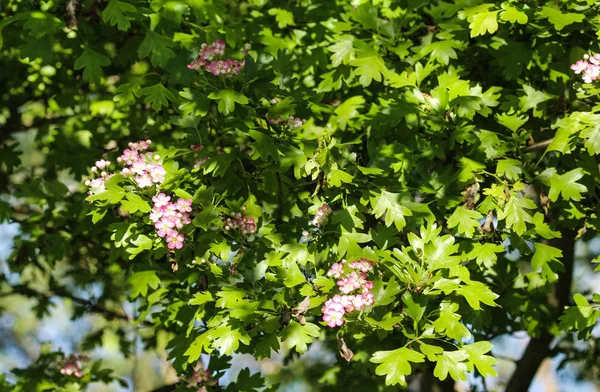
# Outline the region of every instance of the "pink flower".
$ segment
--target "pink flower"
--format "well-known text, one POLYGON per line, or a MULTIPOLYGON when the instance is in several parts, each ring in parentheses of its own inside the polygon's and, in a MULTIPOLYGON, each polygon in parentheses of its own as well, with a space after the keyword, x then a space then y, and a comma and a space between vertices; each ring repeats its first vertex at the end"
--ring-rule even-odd
POLYGON ((160 183, 164 182, 165 174, 166 176, 166 171, 163 166, 159 164, 155 165, 150 164, 152 165, 148 165, 148 169, 153 182, 156 183, 160 183))
POLYGON ((152 200, 154 203, 154 207, 159 208, 164 207, 168 205, 170 200, 171 200, 171 197, 166 195, 163 193, 159 193, 158 195, 153 197, 152 200))
POLYGON ((585 71, 587 68, 589 64, 586 62, 582 60, 580 60, 575 63, 576 64, 571 65, 571 69, 576 73, 574 74, 580 74, 580 73, 585 71))
POLYGON ((353 306, 357 309, 356 310, 360 311, 364 308, 365 304, 362 295, 355 295, 352 301, 353 306))
POLYGON ((600 76, 600 66, 596 65, 589 65, 584 74, 582 78, 586 83, 590 83, 597 80, 600 76))
POLYGON ((373 266, 372 262, 369 260, 365 259, 361 259, 358 261, 354 261, 348 265, 350 268, 357 269, 362 272, 366 273, 372 270, 373 266))
POLYGON ((328 326, 332 328, 343 325, 344 322, 343 317, 343 313, 335 312, 328 312, 330 313, 326 313, 323 317, 323 319, 327 324, 328 326))
POLYGON ((162 219, 155 224, 155 229, 156 227, 158 236, 162 238, 166 236, 171 230, 175 226, 174 222, 170 221, 171 220, 162 219))
POLYGON ((66 358, 61 368, 60 373, 64 375, 73 375, 79 378, 83 377, 82 368, 82 361, 87 360, 87 357, 82 355, 71 355, 66 358))
POLYGON ((169 249, 182 249, 184 241, 184 236, 175 229, 180 229, 191 222, 188 212, 192 211, 191 205, 193 200, 187 199, 179 198, 176 203, 171 203, 172 197, 162 193, 160 193, 152 198, 154 205, 149 217, 154 224, 158 236, 166 239, 167 243, 169 249))
MULTIPOLYGON (((127 177, 136 174, 134 180, 138 187, 143 188, 164 182, 166 171, 161 163, 161 157, 150 152, 145 152, 151 145, 151 140, 141 140, 141 141, 129 143, 129 149, 124 150, 122 155, 118 158, 118 162, 126 166, 120 172, 127 177)), ((97 161, 102 165, 110 164, 110 162, 105 162, 97 161)))
POLYGON ((182 228, 184 224, 182 219, 182 214, 178 213, 175 220, 174 218, 173 221, 177 229, 181 229, 182 228))
POLYGON ((339 278, 343 273, 343 267, 342 263, 334 263, 331 267, 327 274, 327 276, 332 276, 335 278, 339 278))
POLYGON ((598 53, 595 54, 589 57, 588 62, 594 65, 600 65, 600 54, 598 53))
POLYGON ((155 223, 162 218, 163 214, 163 208, 155 206, 152 210, 149 219, 154 223, 155 223))
POLYGON ((328 204, 323 204, 317 211, 314 218, 311 222, 314 226, 319 227, 325 225, 327 221, 327 217, 332 211, 328 204))
POLYGON ((225 41, 221 40, 215 40, 213 43, 213 47, 217 50, 222 51, 224 50, 226 45, 225 41))
MULTIPOLYGON (((201 46, 198 59, 194 60, 187 66, 189 69, 200 70, 203 68, 215 76, 224 75, 228 77, 239 74, 245 65, 244 59, 240 62, 234 59, 220 60, 221 56, 225 55, 225 42, 221 40, 217 40, 208 46, 205 42, 201 46)), ((250 48, 247 44, 241 54, 245 55, 250 48)))
POLYGON ((148 140, 144 141, 139 141, 137 144, 137 148, 139 151, 143 151, 147 150, 152 142, 150 141, 152 140, 148 140))
POLYGON ((138 187, 143 188, 153 186, 152 179, 149 174, 145 173, 141 175, 136 176, 135 181, 137 183, 138 187))
POLYGON ((202 363, 199 363, 195 368, 192 374, 187 380, 187 388, 198 387, 197 392, 207 392, 206 386, 216 385, 218 381, 211 377, 211 371, 207 369, 203 370, 202 363))
MULTIPOLYGON (((295 129, 299 128, 306 123, 306 120, 301 119, 301 118, 290 116, 287 122, 287 125, 289 129, 295 129)), ((330 207, 325 204, 324 206, 328 206, 326 207, 330 210, 329 208, 330 207)))
MULTIPOLYGON (((184 242, 184 235, 177 231, 192 222, 189 214, 192 210, 192 200, 179 198, 176 203, 172 202, 173 197, 161 192, 152 197, 153 206, 149 215, 150 220, 154 226, 158 236, 165 239, 169 249, 182 249, 184 242)), ((167 173, 162 164, 162 159, 160 155, 148 151, 152 143, 151 139, 128 143, 129 148, 124 150, 117 161, 124 167, 120 170, 123 175, 132 179, 135 185, 140 188, 149 188, 163 183, 167 173)), ((95 162, 95 166, 90 170, 97 175, 100 171, 100 177, 84 181, 90 189, 88 193, 90 195, 106 191, 105 182, 113 175, 103 171, 112 163, 102 159, 95 162)), ((220 52, 222 45, 218 43, 213 55, 220 52)), ((192 146, 193 150, 202 150, 202 145, 192 146)))
POLYGON ((334 301, 330 299, 331 300, 327 300, 322 310, 324 314, 323 319, 329 327, 333 328, 337 326, 341 326, 344 322, 343 317, 345 313, 345 309, 343 305, 334 301))
POLYGON ((176 203, 177 209, 181 212, 191 212, 192 210, 191 206, 192 204, 192 199, 187 199, 179 198, 176 203))
POLYGON ((124 150, 122 155, 119 157, 118 161, 124 163, 128 165, 132 165, 138 158, 138 154, 137 150, 133 150, 128 149, 124 150))
POLYGON ((187 213, 183 213, 181 218, 180 219, 180 220, 183 224, 184 225, 190 224, 192 221, 187 213))
MULTIPOLYGON (((256 232, 256 227, 255 220, 239 212, 237 213, 232 213, 230 217, 223 217, 224 230, 226 231, 235 230, 239 231, 243 235, 247 235, 252 234, 256 232)), ((242 206, 242 211, 246 210, 242 206)))
POLYGON ((90 188, 90 189, 88 193, 89 195, 93 195, 101 193, 106 191, 105 182, 105 178, 100 177, 102 178, 98 178, 86 181, 86 186, 87 184, 90 188))
POLYGON ((587 55, 588 54, 584 55, 584 59, 578 61, 574 64, 571 65, 571 69, 573 70, 575 74, 582 74, 582 80, 586 83, 592 83, 600 78, 600 53, 596 53, 591 56, 587 55))
MULTIPOLYGON (((362 311, 365 307, 370 306, 374 303, 374 294, 370 291, 374 285, 372 281, 367 281, 367 272, 371 271, 373 267, 373 262, 366 259, 362 259, 348 263, 344 260, 338 263, 334 263, 326 275, 340 279, 336 282, 339 288, 344 295, 334 295, 331 299, 327 300, 322 309, 323 315, 323 320, 332 328, 343 324, 343 317, 345 313, 355 311, 362 311), (346 264, 350 270, 343 268, 346 264), (358 292, 357 294, 350 294, 358 292)), ((323 212, 327 212, 327 209, 322 209, 323 212)))
POLYGON ((176 219, 177 217, 177 209, 175 205, 171 203, 170 203, 164 207, 162 207, 162 210, 163 216, 169 219, 176 219))
POLYGON ((347 277, 341 279, 337 281, 337 285, 338 285, 341 292, 347 294, 353 291, 361 288, 366 282, 366 274, 353 271, 348 274, 347 277))
POLYGON ((204 64, 203 64, 201 59, 200 58, 193 61, 189 64, 187 66, 188 69, 199 70, 201 69, 204 64))
POLYGON ((363 300, 365 305, 367 306, 371 306, 374 302, 374 294, 371 292, 367 292, 362 294, 363 300))
POLYGON ((210 376, 210 372, 208 370, 204 371, 194 371, 191 376, 189 380, 196 383, 201 383, 201 382, 209 380, 210 376))
POLYGON ((184 237, 181 233, 180 235, 176 230, 171 229, 168 233, 167 236, 166 241, 167 239, 168 248, 172 250, 175 249, 181 249, 183 246, 184 241, 184 237))
POLYGON ((343 305, 346 312, 350 312, 356 309, 353 304, 353 303, 355 295, 344 295, 342 296, 341 297, 341 304, 343 305))
POLYGON ((132 163, 130 169, 133 173, 140 175, 141 175, 145 174, 147 169, 148 169, 148 166, 144 159, 140 157, 132 163))
POLYGON ((110 162, 102 159, 100 160, 95 162, 95 166, 102 170, 106 168, 110 165, 110 162))

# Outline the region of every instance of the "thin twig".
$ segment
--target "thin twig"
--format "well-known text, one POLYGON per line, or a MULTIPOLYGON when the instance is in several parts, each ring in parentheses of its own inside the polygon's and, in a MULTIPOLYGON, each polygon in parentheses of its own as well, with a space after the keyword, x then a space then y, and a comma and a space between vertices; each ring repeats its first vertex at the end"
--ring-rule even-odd
POLYGON ((536 143, 531 145, 525 148, 524 151, 533 151, 533 150, 546 148, 546 147, 555 139, 551 138, 538 143, 536 143))

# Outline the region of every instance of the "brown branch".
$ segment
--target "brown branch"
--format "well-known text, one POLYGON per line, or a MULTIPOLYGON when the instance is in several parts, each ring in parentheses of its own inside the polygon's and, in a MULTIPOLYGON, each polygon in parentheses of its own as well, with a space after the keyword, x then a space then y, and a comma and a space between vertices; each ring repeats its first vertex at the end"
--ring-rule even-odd
MULTIPOLYGON (((551 353, 550 346, 553 336, 550 331, 549 321, 546 327, 542 329, 540 336, 532 338, 527 346, 523 355, 517 363, 516 369, 511 378, 507 386, 506 391, 515 392, 527 392, 541 364, 551 353)), ((552 240, 550 244, 562 250, 563 256, 564 272, 559 274, 558 282, 555 287, 554 298, 556 306, 553 319, 556 320, 564 310, 569 303, 573 272, 575 239, 577 233, 570 230, 561 231, 562 238, 552 240)))
MULTIPOLYGON (((80 305, 84 306, 87 311, 89 312, 103 315, 107 320, 116 319, 120 319, 132 322, 135 320, 125 314, 117 312, 107 309, 105 305, 100 303, 96 303, 76 296, 66 290, 60 289, 56 289, 51 291, 41 292, 33 289, 25 285, 15 285, 10 287, 12 291, 8 292, 0 293, 0 296, 21 295, 38 299, 56 297, 67 298, 80 305)), ((153 324, 143 321, 142 324, 150 326, 153 324)))
POLYGON ((494 357, 497 359, 506 361, 511 362, 517 362, 517 359, 512 358, 507 356, 494 354, 494 357))
POLYGON ((525 148, 524 151, 528 152, 533 150, 546 148, 554 139, 552 138, 548 139, 541 142, 535 143, 525 148))
POLYGON ((77 13, 79 4, 78 4, 77 0, 68 0, 66 6, 66 18, 67 26, 71 29, 77 29, 78 25, 77 13))

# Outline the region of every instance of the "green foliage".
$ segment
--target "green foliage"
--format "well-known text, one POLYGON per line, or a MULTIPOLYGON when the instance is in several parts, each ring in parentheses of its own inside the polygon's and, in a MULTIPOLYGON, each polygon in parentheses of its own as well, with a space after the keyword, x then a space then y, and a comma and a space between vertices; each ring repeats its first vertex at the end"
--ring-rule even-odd
POLYGON ((174 57, 175 54, 171 48, 173 44, 171 39, 165 36, 156 33, 152 31, 148 31, 146 34, 144 39, 138 49, 138 53, 141 59, 150 56, 152 66, 160 65, 165 66, 168 60, 174 57))
POLYGON ((471 30, 470 37, 476 37, 487 33, 494 34, 498 29, 497 17, 498 11, 491 12, 483 12, 472 16, 471 21, 469 27, 471 30))
POLYGON ((116 25, 118 29, 123 31, 127 31, 131 25, 131 20, 134 19, 130 16, 136 12, 136 8, 131 4, 118 0, 110 0, 108 4, 102 13, 102 20, 110 25, 114 26, 116 25))
POLYGON ((547 182, 550 186, 550 190, 548 196, 551 201, 557 201, 560 195, 564 200, 568 200, 572 199, 576 201, 580 201, 582 197, 581 193, 587 192, 587 188, 583 185, 576 182, 583 177, 584 173, 581 167, 560 175, 554 172, 551 177, 547 182))
POLYGON ((214 100, 219 101, 218 105, 218 109, 221 114, 227 115, 233 112, 235 108, 236 103, 243 105, 248 104, 249 102, 248 98, 241 94, 233 90, 221 90, 216 93, 209 93, 208 98, 214 100))
MULTIPOLYGON (((60 2, 9 0, 9 7, 0 8, 3 102, 0 112, 0 220, 19 224, 14 250, 7 264, 11 277, 2 277, 2 291, 29 297, 43 316, 56 296, 71 298, 80 291, 101 292, 96 299, 75 301, 79 317, 89 312, 103 314, 127 357, 133 335, 148 350, 166 349, 183 391, 199 362, 208 363, 211 377, 220 378, 239 352, 262 360, 280 351, 289 365, 313 347, 339 355, 335 363, 303 363, 306 382, 332 390, 383 390, 405 386, 426 371, 441 380, 497 376, 491 338, 521 331, 558 340, 551 354, 569 353, 566 360, 597 366, 592 358, 575 355, 571 334, 588 341, 599 316, 598 296, 576 293, 571 305, 562 293, 582 291, 565 280, 573 270, 574 237, 585 243, 597 235, 600 138, 599 88, 585 83, 568 68, 585 52, 597 50, 599 4, 592 1, 354 1, 129 1, 81 1, 74 15, 60 2), (373 260, 372 283, 373 304, 343 314, 343 324, 331 329, 323 319, 323 306, 341 291, 329 268, 342 260, 373 260), (189 223, 177 228, 185 239, 181 248, 170 247, 150 217, 158 194, 192 200, 189 223), (117 159, 130 142, 152 139, 149 161, 160 162, 166 173, 164 180, 142 187, 117 159), (196 63, 202 43, 226 41, 224 58, 239 61, 241 72, 215 75, 196 63), (103 171, 89 169, 99 158, 110 161, 104 190, 82 185, 103 171), (255 230, 246 233, 232 222, 244 216, 254 222, 255 230), (129 301, 136 306, 135 323, 119 309, 129 301), (316 216, 327 203, 332 213, 316 216), (49 295, 30 293, 43 286, 49 295)), ((86 379, 65 378, 44 355, 30 369, 50 368, 43 376, 27 370, 6 388, 23 391, 62 388, 85 390, 91 381, 112 381, 99 367, 86 379)), ((246 369, 223 390, 240 391, 277 388, 287 377, 251 375, 246 369)))
POLYGON ((373 209, 373 213, 377 218, 384 217, 384 221, 387 227, 394 224, 397 230, 402 230, 406 224, 405 216, 411 216, 412 212, 407 208, 401 205, 398 199, 399 194, 388 192, 384 190, 378 195, 371 197, 370 202, 373 209))
POLYGON ((504 209, 499 212, 498 219, 505 220, 506 225, 511 228, 518 235, 523 235, 527 229, 526 223, 531 223, 533 218, 532 217, 527 210, 535 209, 537 207, 532 200, 520 197, 511 197, 509 201, 506 204, 504 209))
POLYGON ((108 66, 111 62, 109 58, 87 47, 82 53, 80 57, 78 57, 74 64, 74 69, 78 70, 83 69, 83 79, 91 82, 98 83, 104 74, 103 73, 102 66, 108 66))
POLYGON ((282 342, 286 344, 289 349, 295 348, 296 352, 302 353, 306 351, 309 343, 313 342, 314 338, 320 336, 320 331, 318 326, 312 323, 307 323, 303 325, 295 321, 291 321, 282 331, 282 342))
POLYGON ((424 355, 418 352, 405 348, 400 348, 392 351, 381 351, 375 352, 370 360, 371 362, 379 364, 376 369, 376 374, 386 376, 386 384, 389 385, 396 385, 394 384, 406 385, 406 376, 412 372, 410 362, 417 363, 424 362, 424 355))
POLYGON ((569 25, 573 23, 578 23, 582 22, 585 16, 580 14, 568 12, 564 13, 554 7, 544 6, 540 12, 540 16, 547 18, 550 23, 559 31, 569 25))
POLYGON ((288 26, 294 26, 294 15, 290 12, 284 9, 278 8, 271 8, 268 12, 269 15, 274 15, 278 26, 281 29, 285 28, 288 26))
POLYGON ((479 219, 483 217, 478 211, 470 210, 462 206, 457 208, 453 214, 449 218, 447 223, 449 228, 458 227, 458 233, 462 234, 469 238, 472 238, 476 230, 479 226, 479 219))
POLYGON ((560 327, 565 330, 577 331, 579 339, 588 339, 600 315, 600 309, 598 309, 598 301, 595 301, 597 306, 592 306, 584 296, 578 293, 574 295, 575 306, 568 307, 560 319, 560 327))
POLYGON ((149 288, 156 289, 161 282, 160 278, 157 276, 155 271, 144 271, 140 272, 136 272, 129 277, 127 281, 131 288, 131 298, 135 298, 139 296, 147 296, 149 288))

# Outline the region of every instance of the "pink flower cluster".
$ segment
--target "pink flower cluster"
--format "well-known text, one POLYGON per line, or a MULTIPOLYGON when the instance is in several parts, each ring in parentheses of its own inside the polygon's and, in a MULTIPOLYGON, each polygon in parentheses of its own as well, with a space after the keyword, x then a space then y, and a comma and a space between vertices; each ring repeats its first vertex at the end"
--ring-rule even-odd
POLYGON ((600 53, 597 53, 590 56, 587 54, 584 55, 584 59, 578 61, 574 64, 571 65, 571 69, 577 74, 582 74, 582 78, 585 83, 592 83, 600 78, 600 53))
POLYGON ((198 388, 196 392, 207 392, 206 386, 212 386, 217 384, 218 380, 217 380, 211 376, 211 371, 207 369, 204 371, 202 364, 198 364, 195 368, 192 374, 189 378, 185 380, 187 383, 187 388, 198 388))
MULTIPOLYGON (((208 45, 203 42, 198 58, 188 65, 188 69, 199 70, 204 69, 212 74, 216 76, 223 75, 227 77, 240 74, 245 65, 245 60, 243 59, 240 61, 234 59, 220 60, 221 56, 225 55, 225 49, 226 43, 221 40, 215 40, 212 44, 208 45)), ((242 55, 246 55, 251 47, 247 43, 241 51, 242 55)))
POLYGON ((71 355, 66 358, 62 365, 60 373, 64 375, 73 375, 79 378, 83 377, 82 368, 82 363, 88 360, 88 357, 84 355, 71 355))
POLYGON ((274 125, 281 124, 282 124, 292 130, 302 127, 306 122, 307 121, 298 117, 290 116, 289 117, 286 121, 280 117, 275 118, 277 119, 272 120, 268 120, 269 123, 274 125))
MULTIPOLYGON (((164 182, 166 171, 162 165, 162 160, 160 156, 147 151, 152 143, 150 139, 133 143, 129 142, 129 149, 125 149, 122 154, 117 160, 121 164, 125 166, 121 171, 122 176, 131 178, 139 188, 146 188, 164 182)), ((89 188, 88 195, 93 195, 106 191, 105 182, 114 174, 110 174, 105 171, 112 163, 102 159, 95 162, 95 166, 91 168, 92 173, 101 175, 100 177, 84 181, 89 188)))
POLYGON ((89 196, 101 193, 106 191, 105 182, 107 180, 113 175, 108 173, 104 170, 110 166, 111 162, 103 159, 95 162, 95 166, 90 169, 92 173, 101 175, 100 177, 85 181, 85 185, 90 188, 88 192, 89 196))
POLYGON ((344 295, 335 295, 330 299, 326 301, 322 309, 323 315, 323 319, 329 327, 334 328, 343 325, 344 321, 343 316, 348 312, 357 311, 361 311, 364 307, 372 305, 374 301, 374 294, 370 291, 373 287, 373 282, 367 280, 367 273, 373 269, 373 262, 366 259, 359 260, 348 263, 344 259, 339 263, 333 264, 327 275, 338 279, 337 284, 340 290, 344 295), (350 293, 358 291, 358 293, 352 294, 350 293))
MULTIPOLYGON (((237 230, 243 235, 252 234, 256 232, 256 224, 254 219, 247 216, 243 214, 238 212, 239 213, 232 213, 230 217, 223 217, 224 231, 237 230)), ((245 211, 246 207, 242 207, 242 211, 245 211)))
POLYGON ((162 165, 162 160, 160 156, 147 151, 151 144, 150 140, 129 143, 129 149, 124 150, 122 155, 116 160, 127 167, 120 171, 123 176, 133 178, 138 187, 143 188, 149 187, 164 182, 166 171, 162 165))
POLYGON ((171 197, 161 193, 152 198, 154 205, 150 214, 150 220, 154 223, 158 236, 165 239, 170 250, 183 248, 184 235, 178 232, 184 225, 192 223, 188 213, 192 211, 191 205, 193 200, 178 198, 177 202, 171 203, 171 197))
POLYGON ((315 215, 315 216, 311 222, 314 226, 319 227, 323 226, 327 221, 327 217, 330 213, 331 215, 332 209, 327 205, 329 204, 323 204, 318 210, 315 215))
MULTIPOLYGON (((169 250, 182 249, 184 242, 184 236, 179 230, 191 222, 189 214, 192 210, 192 200, 180 198, 176 201, 164 193, 158 193, 152 199, 153 205, 149 217, 155 228, 158 236, 165 239, 169 250)), ((159 185, 163 183, 165 179, 166 171, 162 165, 162 158, 158 155, 148 151, 152 142, 148 140, 129 143, 129 148, 124 150, 118 161, 124 168, 120 171, 123 176, 131 178, 138 188, 146 188, 155 186, 159 190, 159 185)), ((86 181, 86 185, 90 187, 89 195, 105 191, 105 180, 113 176, 103 171, 112 163, 100 159, 91 170, 94 174, 100 171, 100 178, 86 181)), ((199 151, 202 146, 192 146, 193 150, 199 151)))

